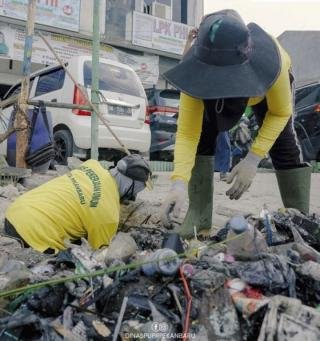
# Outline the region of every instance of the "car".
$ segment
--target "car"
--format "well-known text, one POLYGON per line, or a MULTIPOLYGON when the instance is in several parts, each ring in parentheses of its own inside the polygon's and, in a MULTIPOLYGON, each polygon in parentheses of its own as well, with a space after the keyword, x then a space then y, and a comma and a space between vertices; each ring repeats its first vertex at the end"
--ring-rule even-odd
POLYGON ((177 122, 179 107, 180 91, 173 89, 159 89, 151 88, 149 89, 145 89, 148 100, 148 106, 147 110, 150 123, 151 137, 150 156, 150 160, 155 160, 172 161, 175 142, 175 138, 177 127, 177 122))
MULTIPOLYGON (((99 110, 109 123, 114 132, 130 151, 141 153, 149 152, 151 137, 149 122, 146 118, 147 100, 145 92, 141 82, 134 70, 130 67, 117 61, 100 58, 99 69, 99 110)), ((90 158, 91 138, 91 111, 76 109, 48 108, 52 114, 53 128, 56 155, 55 162, 59 164, 67 164, 67 157, 74 156, 84 159, 90 158)), ((62 66, 50 66, 32 74, 30 78, 30 99, 62 103, 85 104, 86 100, 67 74, 62 66)), ((66 66, 78 84, 83 86, 90 98, 92 75, 92 61, 90 56, 77 56, 69 60, 66 66)), ((98 139, 99 157, 106 160, 119 160, 123 155, 120 146, 104 125, 99 120, 99 135, 98 139)), ((19 93, 21 89, 21 83, 17 83, 6 93, 3 100, 19 93)), ((3 110, 5 123, 8 123, 13 106, 9 106, 3 110)), ((0 147, 1 154, 6 154, 6 143, 2 143, 0 147)))
POLYGON ((295 96, 295 115, 294 124, 298 139, 300 143, 304 161, 311 161, 313 160, 320 161, 320 82, 315 82, 296 89, 295 96))

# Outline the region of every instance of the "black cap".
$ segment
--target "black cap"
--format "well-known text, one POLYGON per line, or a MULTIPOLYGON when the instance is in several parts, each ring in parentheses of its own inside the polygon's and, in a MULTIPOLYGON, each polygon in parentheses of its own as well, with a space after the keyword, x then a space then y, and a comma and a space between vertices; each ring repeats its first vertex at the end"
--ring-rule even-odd
POLYGON ((128 177, 132 179, 137 181, 146 182, 149 178, 151 174, 151 172, 150 168, 148 164, 141 155, 137 154, 132 154, 126 156, 120 160, 117 164, 117 168, 119 172, 128 177))

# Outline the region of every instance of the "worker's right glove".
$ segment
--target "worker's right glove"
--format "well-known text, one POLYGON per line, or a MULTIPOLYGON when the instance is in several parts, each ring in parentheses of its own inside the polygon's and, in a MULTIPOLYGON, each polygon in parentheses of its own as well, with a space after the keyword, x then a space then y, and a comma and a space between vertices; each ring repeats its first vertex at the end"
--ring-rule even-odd
POLYGON ((172 184, 171 189, 161 208, 161 221, 165 227, 172 227, 172 218, 178 218, 182 207, 186 199, 187 193, 187 185, 184 181, 180 180, 175 180, 172 184))

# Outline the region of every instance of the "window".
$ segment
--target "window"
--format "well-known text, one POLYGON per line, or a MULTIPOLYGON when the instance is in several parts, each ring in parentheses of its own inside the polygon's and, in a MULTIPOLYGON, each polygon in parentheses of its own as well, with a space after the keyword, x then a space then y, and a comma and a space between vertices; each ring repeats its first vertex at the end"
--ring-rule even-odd
MULTIPOLYGON (((18 95, 21 91, 21 83, 18 84, 12 87, 11 88, 5 95, 3 98, 4 99, 6 99, 12 96, 18 95)), ((30 79, 29 93, 31 89, 33 84, 34 78, 30 79)))
POLYGON ((65 76, 65 72, 63 68, 59 68, 51 71, 47 73, 40 75, 39 78, 37 85, 35 96, 37 96, 61 89, 63 87, 65 76))
POLYGON ((10 89, 8 93, 4 96, 4 99, 6 99, 12 96, 19 94, 21 90, 21 84, 19 84, 10 89))
POLYGON ((320 84, 314 84, 316 85, 312 85, 297 89, 296 93, 295 104, 297 108, 300 108, 316 104, 316 103, 320 102, 320 84))
POLYGON ((172 0, 144 0, 144 2, 143 9, 144 13, 148 14, 165 19, 171 20, 172 18, 172 0))
POLYGON ((175 107, 178 108, 179 106, 180 96, 180 92, 175 90, 162 90, 159 95, 160 99, 160 103, 159 104, 163 106, 175 107))
MULTIPOLYGON (((109 91, 119 93, 121 93, 133 96, 145 97, 145 92, 140 80, 135 72, 131 70, 124 68, 104 63, 99 63, 99 90, 109 91)), ((92 62, 84 62, 84 87, 91 87, 92 81, 92 62)))

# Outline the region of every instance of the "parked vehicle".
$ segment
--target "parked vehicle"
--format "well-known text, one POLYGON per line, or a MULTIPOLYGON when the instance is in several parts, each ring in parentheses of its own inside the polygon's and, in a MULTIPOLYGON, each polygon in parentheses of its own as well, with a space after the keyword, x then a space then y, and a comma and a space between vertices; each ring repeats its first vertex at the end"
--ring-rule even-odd
POLYGON ((179 90, 169 89, 157 89, 154 88, 145 90, 148 98, 148 112, 150 123, 151 137, 150 160, 159 160, 172 161, 177 127, 178 110, 180 94, 179 90))
POLYGON ((315 160, 320 161, 320 83, 313 83, 297 89, 295 99, 295 128, 300 142, 304 160, 307 161, 315 160))
MULTIPOLYGON (((129 149, 136 152, 144 153, 149 151, 151 136, 149 124, 146 117, 147 98, 141 82, 133 69, 126 65, 115 61, 101 58, 99 68, 99 86, 100 110, 116 134, 129 149)), ((91 111, 72 109, 49 108, 52 113, 56 156, 55 161, 60 164, 65 164, 68 157, 73 155, 85 160, 90 156, 91 140, 91 111)), ((30 98, 34 100, 79 104, 85 104, 85 100, 61 66, 53 66, 41 70, 31 75, 30 98)), ((92 64, 90 56, 79 56, 71 59, 67 64, 67 68, 78 83, 84 87, 90 98, 90 93, 92 77, 92 64)), ((103 124, 99 121, 99 137, 98 142, 100 158, 110 160, 119 159, 122 155, 118 144, 103 124)), ((12 87, 4 97, 5 99, 20 92, 21 82, 12 87)), ((13 108, 11 106, 4 109, 4 120, 8 121, 13 108)), ((1 153, 6 154, 6 143, 0 146, 1 153)))

